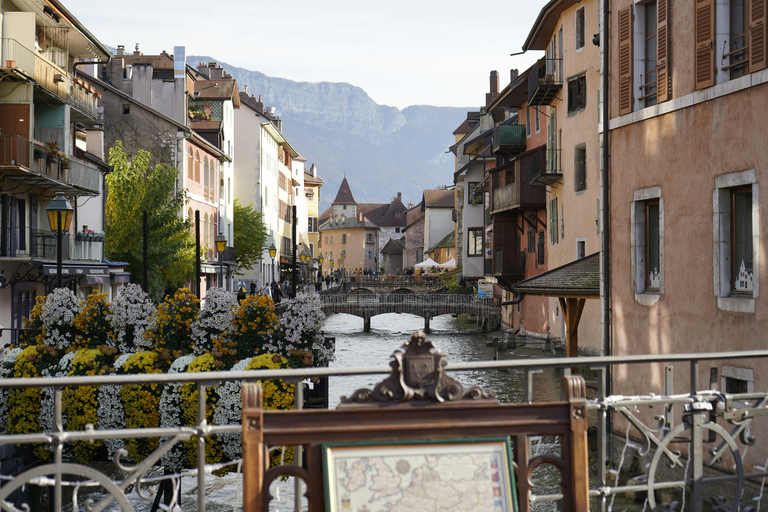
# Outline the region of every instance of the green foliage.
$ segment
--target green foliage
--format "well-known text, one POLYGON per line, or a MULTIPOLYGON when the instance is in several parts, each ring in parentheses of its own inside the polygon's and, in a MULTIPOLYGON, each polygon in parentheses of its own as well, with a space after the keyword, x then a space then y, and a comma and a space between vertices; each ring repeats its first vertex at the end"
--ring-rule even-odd
POLYGON ((262 213, 255 210, 253 205, 242 206, 236 198, 234 204, 234 243, 237 265, 242 269, 250 269, 258 262, 267 246, 268 233, 262 218, 262 213))
POLYGON ((161 164, 149 170, 150 153, 140 149, 131 159, 124 151, 122 142, 118 141, 109 151, 109 162, 115 170, 107 176, 108 195, 106 207, 106 255, 109 260, 127 262, 129 271, 135 276, 142 276, 143 247, 142 212, 148 210, 148 267, 150 271, 149 295, 158 301, 163 297, 165 289, 183 287, 194 275, 194 238, 189 222, 183 219, 182 214, 187 199, 185 191, 176 191, 177 169, 161 164))

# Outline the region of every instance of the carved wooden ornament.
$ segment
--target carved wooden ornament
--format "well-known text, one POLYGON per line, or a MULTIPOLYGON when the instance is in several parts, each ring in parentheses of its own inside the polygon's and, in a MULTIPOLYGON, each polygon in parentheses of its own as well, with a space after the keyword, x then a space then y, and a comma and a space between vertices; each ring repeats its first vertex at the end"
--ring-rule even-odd
POLYGON ((447 364, 444 354, 435 347, 432 342, 426 340, 425 334, 420 331, 411 336, 411 340, 393 353, 390 363, 392 370, 387 378, 375 386, 373 390, 367 389, 356 390, 350 397, 341 396, 341 405, 398 403, 415 401, 450 402, 462 400, 489 400, 496 403, 495 394, 488 394, 476 385, 466 389, 456 380, 446 374, 443 369, 447 364))

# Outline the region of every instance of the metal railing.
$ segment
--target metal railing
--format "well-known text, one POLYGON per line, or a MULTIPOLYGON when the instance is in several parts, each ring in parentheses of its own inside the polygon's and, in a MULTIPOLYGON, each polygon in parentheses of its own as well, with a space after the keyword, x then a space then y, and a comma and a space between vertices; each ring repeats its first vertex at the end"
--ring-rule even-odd
MULTIPOLYGON (((747 505, 760 507, 760 485, 768 476, 768 471, 758 463, 747 463, 742 455, 756 440, 749 434, 764 427, 762 418, 768 414, 768 392, 728 393, 719 389, 718 367, 747 360, 765 365, 768 350, 741 352, 544 359, 525 359, 448 364, 445 370, 453 374, 478 376, 497 371, 517 373, 525 388, 524 403, 533 403, 534 376, 544 371, 570 374, 575 365, 592 380, 593 397, 588 397, 589 420, 597 435, 591 455, 596 468, 590 492, 595 510, 609 511, 615 496, 643 492, 649 510, 675 510, 675 504, 661 504, 661 492, 687 491, 677 504, 695 512, 705 510, 705 501, 712 498, 722 510, 736 510, 747 505), (609 384, 617 382, 617 368, 629 374, 658 375, 655 381, 649 377, 645 394, 638 396, 608 396, 609 384), (628 452, 649 457, 649 465, 640 467, 645 478, 634 479, 634 483, 618 482, 626 471, 628 452), (673 384, 675 366, 690 378, 681 386, 673 384), (709 389, 699 392, 699 383, 709 380, 709 389)), ((53 462, 31 469, 11 479, 3 474, 0 501, 24 485, 51 487, 54 510, 61 510, 63 485, 85 490, 101 488, 104 493, 94 509, 101 510, 114 500, 126 510, 133 510, 126 496, 130 486, 140 486, 164 453, 183 440, 196 438, 197 468, 190 473, 197 476, 197 510, 205 510, 206 474, 216 467, 204 465, 206 441, 215 435, 240 434, 241 424, 211 425, 205 419, 207 389, 226 383, 280 378, 295 382, 316 377, 389 374, 389 366, 343 369, 317 368, 282 370, 10 379, 0 379, 0 390, 39 388, 52 389, 53 429, 45 432, 3 435, 3 443, 23 446, 39 442, 53 446, 53 462), (132 384, 154 384, 160 387, 190 382, 198 386, 198 422, 192 426, 98 430, 89 426, 83 431, 66 431, 62 410, 63 389, 87 386, 120 386, 132 384), (155 451, 132 467, 124 466, 119 452, 114 462, 125 471, 125 476, 115 480, 90 465, 65 462, 63 447, 73 442, 113 439, 141 439, 153 437, 167 439, 155 451)), ((532 496, 520 496, 522 510, 529 510, 529 503, 558 501, 563 495, 543 492, 535 482, 532 496)), ((552 454, 538 454, 531 449, 531 461, 551 462, 552 454)), ((152 492, 145 488, 134 497, 152 500, 152 492)), ((300 409, 304 400, 299 386, 295 404, 300 409)), ((764 447, 750 459, 765 459, 764 447)))
POLYGON ((13 39, 2 38, 2 63, 7 67, 11 67, 19 71, 36 82, 49 91, 64 99, 68 99, 68 95, 70 88, 70 77, 67 71, 13 39))
POLYGON ((493 128, 492 139, 492 152, 496 154, 499 150, 510 149, 517 149, 524 152, 526 144, 526 129, 525 125, 519 124, 507 124, 497 126, 493 128))
POLYGON ((562 59, 547 58, 545 57, 536 62, 532 67, 528 80, 528 104, 533 106, 540 105, 548 105, 556 97, 558 92, 563 87, 563 82, 562 59))
POLYGON ((438 289, 444 286, 444 282, 439 275, 407 276, 359 276, 351 275, 342 277, 341 282, 349 287, 407 287, 426 287, 438 289))

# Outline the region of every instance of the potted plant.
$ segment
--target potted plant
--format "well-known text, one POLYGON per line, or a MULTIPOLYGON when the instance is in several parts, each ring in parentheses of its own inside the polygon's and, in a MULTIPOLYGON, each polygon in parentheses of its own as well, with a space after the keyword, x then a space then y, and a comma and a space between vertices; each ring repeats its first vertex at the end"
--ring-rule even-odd
POLYGON ((42 145, 36 144, 34 146, 34 157, 37 158, 46 158, 47 154, 46 150, 45 149, 42 145))
POLYGON ((62 169, 69 169, 71 166, 71 159, 65 156, 63 156, 62 160, 61 158, 62 169))
POLYGON ((46 146, 47 157, 49 162, 55 162, 60 160, 62 153, 58 146, 55 142, 48 142, 46 146))

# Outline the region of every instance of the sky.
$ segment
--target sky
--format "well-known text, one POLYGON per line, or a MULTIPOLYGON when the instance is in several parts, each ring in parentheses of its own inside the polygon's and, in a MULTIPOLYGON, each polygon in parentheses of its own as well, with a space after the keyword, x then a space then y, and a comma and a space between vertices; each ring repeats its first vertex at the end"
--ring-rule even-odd
POLYGON ((181 2, 162 0, 134 0, 119 7, 112 1, 62 0, 64 4, 97 39, 109 46, 125 45, 126 52, 133 51, 137 42, 144 54, 173 53, 173 46, 186 46, 186 55, 208 56, 232 65, 295 81, 320 82, 346 82, 363 88, 376 103, 401 108, 411 105, 478 107, 484 104, 491 70, 499 71, 501 88, 508 84, 511 68, 527 69, 543 52, 532 52, 512 57, 511 53, 519 52, 530 28, 547 0, 509 0, 505 2, 441 0, 389 0, 382 2, 351 0, 217 0, 188 0, 181 2))

